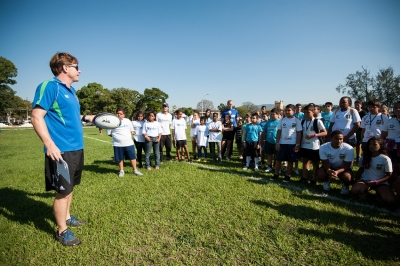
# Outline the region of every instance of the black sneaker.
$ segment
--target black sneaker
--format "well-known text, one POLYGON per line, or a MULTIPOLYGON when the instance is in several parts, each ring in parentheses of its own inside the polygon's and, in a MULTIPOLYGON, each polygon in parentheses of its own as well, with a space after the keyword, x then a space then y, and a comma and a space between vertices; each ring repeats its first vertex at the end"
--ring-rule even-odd
POLYGON ((67 226, 71 226, 76 227, 85 225, 85 222, 83 221, 78 220, 75 216, 71 216, 70 219, 69 218, 66 222, 67 226))
POLYGON ((300 183, 304 183, 307 184, 308 182, 309 181, 305 178, 301 178, 299 181, 300 183))
POLYGON ((285 176, 283 180, 283 182, 290 182, 290 176, 286 175, 285 176))
POLYGON ((275 174, 274 175, 274 176, 269 179, 272 181, 274 181, 278 179, 279 177, 279 175, 275 174))
POLYGON ((316 185, 317 182, 314 180, 312 180, 308 183, 311 185, 316 185))
POLYGON ((188 163, 192 163, 193 162, 192 159, 188 159, 188 163))
POLYGON ((81 243, 80 239, 76 238, 72 232, 68 229, 66 229, 60 234, 59 235, 57 231, 56 234, 56 239, 61 242, 64 246, 73 246, 78 245, 81 243))

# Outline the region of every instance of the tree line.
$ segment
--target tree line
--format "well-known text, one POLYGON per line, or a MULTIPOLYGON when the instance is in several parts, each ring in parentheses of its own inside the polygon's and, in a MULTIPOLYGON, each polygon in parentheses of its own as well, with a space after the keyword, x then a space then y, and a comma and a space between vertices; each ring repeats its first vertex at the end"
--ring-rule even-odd
POLYGON ((335 89, 340 93, 346 94, 356 100, 361 100, 366 105, 367 101, 373 99, 379 99, 382 103, 390 108, 392 108, 396 102, 400 101, 400 75, 395 76, 393 68, 389 67, 380 69, 375 77, 373 77, 368 69, 362 67, 362 71, 357 71, 353 74, 349 74, 346 79, 344 84, 339 84, 335 89))
MULTIPOLYGON (((161 111, 161 105, 168 100, 169 95, 158 88, 146 88, 143 93, 126 88, 116 88, 109 90, 98 83, 92 82, 77 91, 77 96, 80 102, 82 114, 96 114, 102 112, 114 112, 118 106, 122 106, 126 109, 127 113, 131 118, 138 111, 152 110, 161 111)), ((352 98, 362 100, 365 104, 368 100, 376 98, 389 107, 392 107, 396 102, 400 101, 400 75, 395 75, 392 67, 382 68, 378 72, 374 78, 366 68, 362 67, 362 69, 353 74, 349 74, 343 84, 339 84, 335 89, 340 93, 346 94, 352 98)), ((26 110, 31 114, 31 102, 20 98, 10 86, 18 83, 14 78, 18 75, 18 70, 12 62, 1 56, 0 57, 0 116, 4 117, 11 114, 17 118, 26 116, 26 110)), ((243 102, 242 106, 236 107, 240 116, 244 116, 246 113, 255 111, 259 108, 254 104, 250 102, 243 102)), ((208 109, 214 110, 213 102, 203 98, 196 106, 198 111, 204 111, 208 109)), ((191 107, 179 107, 188 116, 192 115, 194 111, 191 107)), ((226 107, 225 103, 220 103, 216 108, 222 112, 226 107)), ((169 111, 173 111, 177 110, 178 106, 172 106, 169 111)))

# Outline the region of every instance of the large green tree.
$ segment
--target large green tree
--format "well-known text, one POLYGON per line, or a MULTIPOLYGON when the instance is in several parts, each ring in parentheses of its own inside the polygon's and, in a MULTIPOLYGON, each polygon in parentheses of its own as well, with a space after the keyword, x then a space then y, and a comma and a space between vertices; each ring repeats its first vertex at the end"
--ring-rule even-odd
POLYGON ((125 88, 116 88, 111 91, 111 97, 117 107, 121 107, 125 108, 126 114, 126 118, 131 117, 136 109, 136 106, 138 102, 142 96, 138 91, 125 88))
POLYGON ((339 84, 336 89, 340 93, 346 94, 350 96, 350 97, 354 99, 358 99, 365 102, 376 97, 374 89, 375 82, 374 78, 370 76, 370 72, 366 68, 362 67, 362 71, 358 71, 357 70, 355 74, 351 74, 347 76, 345 84, 339 84))
POLYGON ((158 88, 154 88, 150 89, 146 88, 137 103, 136 108, 137 111, 146 111, 153 110, 157 112, 161 111, 162 104, 165 103, 168 98, 168 94, 167 94, 158 88))
POLYGON ((192 115, 193 115, 194 111, 191 107, 185 108, 187 107, 183 107, 179 109, 183 112, 181 113, 183 113, 188 117, 192 115))
POLYGON ((111 92, 107 88, 103 88, 101 84, 93 82, 95 83, 90 83, 86 86, 84 86, 76 93, 80 103, 81 111, 84 114, 96 114, 102 112, 114 112, 116 108, 115 102, 111 96, 111 92))
POLYGON ((0 56, 0 114, 4 114, 6 108, 15 108, 19 106, 17 102, 21 102, 22 100, 20 97, 16 96, 16 92, 8 85, 13 85, 18 82, 13 78, 17 76, 18 71, 14 64, 9 60, 5 58, 0 56))
POLYGON ((392 67, 380 69, 375 79, 376 83, 375 90, 375 94, 377 98, 381 100, 383 104, 387 105, 389 107, 393 107, 394 104, 400 100, 400 75, 396 76, 394 75, 394 71, 392 67))
POLYGON ((248 109, 244 106, 240 106, 235 109, 238 111, 239 117, 240 117, 244 118, 247 113, 248 113, 248 109))

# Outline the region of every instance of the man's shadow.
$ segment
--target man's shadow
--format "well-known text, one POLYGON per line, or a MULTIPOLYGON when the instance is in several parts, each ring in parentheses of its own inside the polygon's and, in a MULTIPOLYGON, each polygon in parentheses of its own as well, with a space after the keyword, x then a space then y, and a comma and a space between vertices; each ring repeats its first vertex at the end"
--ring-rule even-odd
MULTIPOLYGON (((302 235, 307 235, 319 238, 322 240, 326 240, 330 239, 351 247, 356 251, 360 252, 364 256, 376 260, 399 260, 398 248, 400 245, 400 239, 399 235, 394 234, 390 227, 394 227, 396 223, 390 224, 386 222, 373 219, 369 219, 362 217, 347 215, 336 212, 321 210, 317 210, 309 206, 293 205, 287 203, 281 204, 277 204, 273 202, 268 202, 261 200, 253 200, 252 203, 263 208, 276 210, 282 215, 296 219, 306 221, 312 221, 317 225, 323 226, 334 223, 336 226, 329 232, 316 229, 302 228, 297 228, 297 232, 302 235)), ((301 195, 300 198, 312 201, 317 199, 314 197, 301 195)))
POLYGON ((27 224, 33 223, 37 229, 41 230, 52 235, 55 231, 54 224, 49 224, 48 220, 54 221, 53 208, 47 204, 40 201, 37 201, 29 197, 30 196, 49 197, 54 198, 54 193, 39 193, 31 194, 24 191, 10 188, 0 188, 0 214, 11 221, 14 221, 22 225, 27 224))

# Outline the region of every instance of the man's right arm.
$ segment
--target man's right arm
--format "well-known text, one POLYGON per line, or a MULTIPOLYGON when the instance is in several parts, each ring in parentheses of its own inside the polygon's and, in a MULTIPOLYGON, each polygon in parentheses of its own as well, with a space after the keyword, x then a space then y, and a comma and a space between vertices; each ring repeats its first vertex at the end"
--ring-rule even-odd
POLYGON ((46 115, 47 111, 41 108, 36 107, 32 111, 31 121, 34 128, 37 134, 43 143, 47 150, 46 154, 53 160, 59 161, 60 158, 62 158, 61 153, 59 149, 51 138, 49 133, 48 130, 44 117, 46 115))

